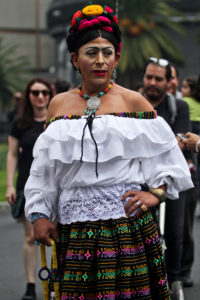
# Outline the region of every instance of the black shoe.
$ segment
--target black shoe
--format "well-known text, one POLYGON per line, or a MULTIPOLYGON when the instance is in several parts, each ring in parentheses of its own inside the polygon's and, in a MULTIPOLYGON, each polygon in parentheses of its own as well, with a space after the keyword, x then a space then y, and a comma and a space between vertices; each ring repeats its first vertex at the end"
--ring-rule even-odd
POLYGON ((190 278, 192 277, 187 276, 189 277, 184 277, 182 281, 183 288, 184 287, 193 287, 194 285, 194 283, 192 279, 190 278))
POLYGON ((35 284, 33 283, 28 283, 27 285, 26 292, 22 299, 23 300, 36 300, 35 284))

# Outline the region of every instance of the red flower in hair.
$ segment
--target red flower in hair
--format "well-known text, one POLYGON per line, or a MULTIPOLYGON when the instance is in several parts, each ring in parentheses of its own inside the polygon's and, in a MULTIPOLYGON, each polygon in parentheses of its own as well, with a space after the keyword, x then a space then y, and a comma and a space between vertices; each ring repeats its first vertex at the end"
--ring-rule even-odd
POLYGON ((76 18, 81 19, 83 18, 83 15, 81 11, 77 11, 73 16, 71 23, 71 27, 74 27, 72 26, 76 25, 77 21, 76 23, 76 18))

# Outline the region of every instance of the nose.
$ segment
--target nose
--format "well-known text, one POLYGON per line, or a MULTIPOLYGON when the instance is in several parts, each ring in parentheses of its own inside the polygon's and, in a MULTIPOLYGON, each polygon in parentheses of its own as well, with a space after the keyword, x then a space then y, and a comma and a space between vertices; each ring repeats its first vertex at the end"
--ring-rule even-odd
POLYGON ((153 76, 150 80, 150 84, 153 85, 157 84, 156 83, 155 77, 154 79, 153 76))
POLYGON ((39 98, 43 98, 44 96, 42 92, 40 91, 38 96, 39 98))
POLYGON ((104 56, 102 52, 100 50, 97 56, 96 61, 98 64, 104 64, 104 56))

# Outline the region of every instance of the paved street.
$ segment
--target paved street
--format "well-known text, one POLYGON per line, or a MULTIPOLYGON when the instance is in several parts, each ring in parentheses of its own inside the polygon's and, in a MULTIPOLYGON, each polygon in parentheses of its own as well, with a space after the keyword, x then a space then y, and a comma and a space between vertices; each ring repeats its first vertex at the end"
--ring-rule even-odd
MULTIPOLYGON (((18 223, 12 219, 9 212, 6 210, 0 212, 0 235, 1 239, 0 256, 0 300, 20 300, 24 292, 25 288, 25 279, 23 265, 22 254, 23 232, 23 227, 21 223, 18 223)), ((195 218, 195 224, 194 233, 196 240, 195 244, 196 258, 195 263, 193 268, 193 272, 192 276, 194 280, 195 284, 193 288, 188 288, 184 290, 185 296, 185 300, 200 300, 200 258, 199 260, 200 252, 200 219, 195 218)), ((37 278, 37 288, 38 300, 43 300, 42 293, 41 282, 37 278)), ((39 262, 38 267, 39 269, 39 262)))

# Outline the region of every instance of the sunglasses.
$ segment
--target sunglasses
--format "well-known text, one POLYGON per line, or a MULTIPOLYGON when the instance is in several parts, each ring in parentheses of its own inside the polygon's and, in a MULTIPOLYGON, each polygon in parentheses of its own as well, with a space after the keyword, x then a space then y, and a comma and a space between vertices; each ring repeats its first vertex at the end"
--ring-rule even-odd
POLYGON ((159 59, 155 57, 150 57, 149 60, 149 62, 155 63, 162 67, 165 67, 169 65, 169 63, 166 59, 160 58, 162 59, 159 59))
POLYGON ((46 96, 50 94, 50 91, 48 90, 30 90, 30 92, 33 96, 38 97, 41 92, 43 95, 44 96, 46 96))

